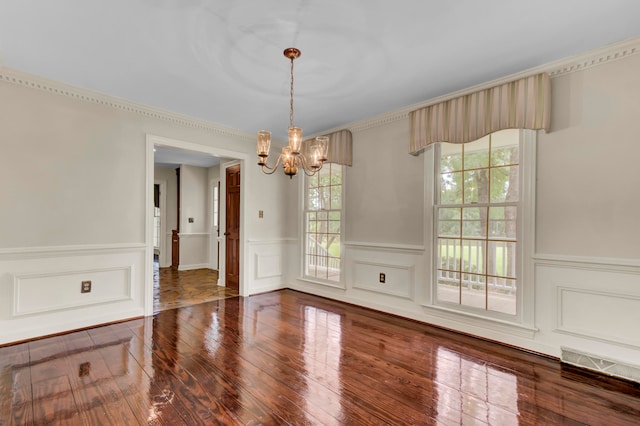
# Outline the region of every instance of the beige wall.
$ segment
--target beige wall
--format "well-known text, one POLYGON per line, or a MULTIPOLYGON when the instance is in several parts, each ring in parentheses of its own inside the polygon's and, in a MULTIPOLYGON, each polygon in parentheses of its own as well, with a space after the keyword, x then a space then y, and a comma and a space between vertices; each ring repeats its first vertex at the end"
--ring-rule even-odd
POLYGON ((537 252, 542 253, 582 256, 640 259, 640 228, 637 224, 640 207, 640 162, 640 54, 584 71, 557 77, 552 80, 552 128, 549 134, 540 133, 538 146, 537 223, 537 252))
POLYGON ((533 272, 525 284, 531 291, 527 301, 533 313, 530 324, 511 325, 441 310, 431 304, 430 224, 425 218, 425 185, 432 170, 425 167, 425 153, 416 158, 407 154, 409 120, 402 112, 353 124, 354 146, 353 166, 347 173, 346 229, 344 265, 344 281, 336 288, 300 279, 299 245, 291 248, 290 255, 297 258, 290 268, 290 286, 297 289, 393 313, 559 357, 563 346, 614 361, 621 361, 637 366, 637 376, 640 381, 640 333, 626 324, 637 324, 640 319, 640 229, 637 222, 640 206, 640 191, 636 188, 640 182, 640 55, 636 54, 618 60, 606 61, 621 54, 613 51, 562 64, 548 71, 567 70, 552 78, 552 130, 548 133, 538 131, 535 254, 525 260, 533 272), (378 281, 378 272, 386 272, 387 282, 382 286, 378 281), (585 68, 584 64, 599 63, 603 64, 585 68))
MULTIPOLYGON (((150 313, 150 264, 146 227, 150 214, 147 204, 147 136, 152 135, 240 157, 248 160, 254 156, 254 139, 252 135, 90 92, 12 70, 0 68, 0 247, 0 344, 150 313), (89 295, 80 295, 79 286, 83 279, 93 280, 93 292, 89 295)), ((254 285, 254 259, 248 250, 247 241, 280 238, 285 233, 281 201, 286 193, 282 179, 263 177, 252 163, 243 164, 244 196, 241 207, 247 211, 241 232, 243 251, 241 256, 244 266, 241 272, 241 292, 250 294, 254 285), (259 221, 254 213, 262 208, 269 214, 259 221), (261 197, 250 197, 254 192, 261 197)), ((205 225, 208 219, 198 212, 196 226, 205 225)))

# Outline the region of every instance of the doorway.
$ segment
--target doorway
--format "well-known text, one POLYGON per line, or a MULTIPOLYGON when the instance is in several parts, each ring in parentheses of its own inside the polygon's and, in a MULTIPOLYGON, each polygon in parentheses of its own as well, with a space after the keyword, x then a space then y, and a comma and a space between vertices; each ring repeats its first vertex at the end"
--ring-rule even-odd
MULTIPOLYGON (((168 210, 166 215, 160 214, 162 227, 167 235, 180 224, 181 240, 191 242, 206 239, 203 245, 204 249, 190 251, 202 254, 205 258, 186 263, 184 254, 191 252, 183 248, 181 252, 181 263, 172 277, 165 277, 175 290, 183 288, 186 281, 209 282, 205 286, 190 292, 188 297, 193 303, 200 303, 208 298, 220 298, 238 295, 242 286, 242 240, 240 236, 240 226, 244 219, 244 214, 241 201, 242 193, 239 188, 246 183, 239 180, 241 166, 247 155, 190 143, 147 135, 147 164, 148 186, 150 213, 147 220, 148 267, 145 282, 145 313, 150 316, 154 310, 154 290, 159 289, 153 285, 157 283, 163 275, 159 269, 154 268, 153 255, 157 250, 157 219, 152 215, 156 213, 155 162, 155 151, 168 148, 195 161, 199 158, 210 161, 213 156, 221 160, 219 176, 215 177, 205 174, 201 204, 206 205, 208 209, 202 218, 193 214, 190 209, 184 209, 186 217, 176 218, 177 206, 171 207, 167 201, 168 210), (211 249, 218 246, 218 228, 221 235, 226 231, 226 168, 232 168, 237 172, 234 178, 234 194, 232 198, 235 208, 231 216, 234 226, 233 237, 228 243, 226 238, 220 238, 220 250, 211 249), (202 277, 197 278, 191 277, 218 267, 220 278, 202 277), (208 190, 210 180, 222 181, 222 185, 214 191, 220 205, 212 199, 214 194, 208 190), (231 271, 229 278, 230 286, 226 286, 226 269, 227 263, 231 271), (206 229, 192 231, 194 224, 202 224, 206 229), (225 257, 227 251, 235 258, 228 264, 225 257), (234 250, 226 250, 226 244, 231 244, 234 250), (216 220, 220 221, 219 226, 215 226, 216 220), (235 165, 227 167, 232 161, 235 165), (214 212, 217 217, 214 222, 214 212)), ((163 191, 171 199, 171 189, 163 191)), ((167 246, 166 255, 171 257, 171 249, 167 246)), ((164 246, 161 242, 159 252, 162 256, 164 246)), ((184 306, 181 301, 174 306, 184 306)), ((175 163, 167 167, 175 167, 175 163)), ((189 164, 193 170, 195 165, 189 164)))

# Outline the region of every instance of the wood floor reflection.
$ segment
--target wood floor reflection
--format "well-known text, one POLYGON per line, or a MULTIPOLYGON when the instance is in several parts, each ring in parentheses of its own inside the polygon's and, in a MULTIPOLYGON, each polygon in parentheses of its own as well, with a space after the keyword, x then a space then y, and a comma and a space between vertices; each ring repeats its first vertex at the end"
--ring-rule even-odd
POLYGON ((154 313, 170 309, 208 302, 230 297, 238 296, 238 292, 234 290, 218 286, 218 271, 210 269, 201 269, 182 271, 175 270, 171 268, 159 268, 157 260, 155 260, 153 277, 154 283, 154 313))
POLYGON ((384 314, 301 293, 287 290, 244 298, 236 297, 161 312, 150 317, 0 348, 0 424, 157 425, 239 424, 248 425, 376 425, 380 424, 463 425, 633 425, 640 419, 640 386, 562 366, 558 362, 384 314))

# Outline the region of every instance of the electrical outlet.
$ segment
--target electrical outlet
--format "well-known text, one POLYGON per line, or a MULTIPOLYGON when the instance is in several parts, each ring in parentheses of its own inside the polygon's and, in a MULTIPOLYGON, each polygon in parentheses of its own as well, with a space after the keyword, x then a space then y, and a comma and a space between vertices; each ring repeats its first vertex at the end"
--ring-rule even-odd
POLYGON ((386 281, 386 274, 384 273, 380 273, 379 276, 379 282, 381 283, 385 283, 386 281))
POLYGON ((82 281, 81 286, 81 293, 87 293, 91 292, 92 282, 89 280, 85 281, 82 281))
POLYGON ((258 212, 258 216, 259 218, 263 218, 264 214, 263 210, 259 210, 258 212))

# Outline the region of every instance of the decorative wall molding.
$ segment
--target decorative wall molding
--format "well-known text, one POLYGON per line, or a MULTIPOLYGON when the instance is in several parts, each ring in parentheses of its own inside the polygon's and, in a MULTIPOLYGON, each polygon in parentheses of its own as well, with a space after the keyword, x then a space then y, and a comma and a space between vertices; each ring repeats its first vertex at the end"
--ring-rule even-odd
POLYGON ((255 253, 254 257, 255 271, 255 279, 262 279, 282 276, 282 256, 278 253, 255 253))
POLYGON ((640 274, 640 260, 636 259, 620 258, 589 257, 585 256, 573 256, 537 253, 533 257, 536 265, 564 267, 568 267, 576 269, 583 269, 622 272, 627 272, 636 274, 640 274))
MULTIPOLYGON (((410 111, 431 105, 464 95, 542 72, 546 72, 555 77, 583 70, 634 55, 640 53, 640 36, 577 55, 565 58, 451 93, 424 101, 417 104, 328 130, 323 133, 346 129, 356 132, 406 119, 410 111)), ((147 117, 169 122, 186 127, 199 129, 209 132, 250 141, 255 140, 255 135, 208 121, 199 119, 154 107, 126 100, 102 93, 69 85, 6 67, 0 66, 0 81, 47 92, 123 111, 135 113, 147 117)))
POLYGON ((631 347, 635 349, 640 349, 640 336, 637 332, 636 324, 640 323, 636 317, 640 317, 640 294, 631 294, 619 292, 595 290, 560 285, 556 285, 557 297, 557 308, 556 327, 554 331, 609 343, 618 344, 631 347), (606 315, 600 315, 598 311, 584 308, 607 305, 606 315), (625 329, 614 325, 612 323, 622 324, 626 326, 629 322, 633 324, 633 331, 628 330, 625 336, 625 329))
POLYGON ((347 241, 343 244, 348 248, 352 248, 373 250, 382 251, 392 251, 408 253, 413 254, 422 254, 426 248, 422 245, 415 245, 401 244, 387 243, 365 242, 351 241, 347 241))
POLYGON ((134 265, 126 265, 107 268, 75 269, 13 275, 13 317, 51 312, 131 300, 133 300, 133 283, 134 265), (94 286, 104 283, 94 282, 93 292, 78 296, 80 282, 87 278, 96 281, 102 279, 109 282, 109 286, 103 286, 102 290, 94 286), (52 301, 41 294, 49 289, 44 287, 52 287, 57 294, 65 294, 70 297, 60 298, 56 301, 52 301), (124 273, 124 280, 120 283, 116 282, 118 273, 124 273), (72 281, 79 286, 70 291, 72 281), (121 292, 117 292, 117 284, 122 285, 121 292), (29 287, 36 287, 30 291, 29 287))
POLYGON ((414 281, 415 283, 414 265, 406 264, 360 260, 353 260, 353 288, 399 297, 411 300, 413 295, 414 281), (385 273, 385 283, 379 283, 379 273, 385 273))
POLYGON ((0 67, 0 81, 71 98, 77 100, 99 105, 118 110, 132 113, 186 127, 193 128, 229 137, 239 138, 244 140, 251 141, 255 140, 255 135, 235 129, 229 128, 219 124, 135 102, 87 89, 77 87, 6 67, 0 67))
POLYGON ((28 247, 8 248, 0 248, 0 260, 8 260, 15 257, 35 256, 39 257, 48 256, 62 256, 78 254, 95 254, 108 253, 118 251, 141 251, 147 249, 147 245, 143 243, 120 243, 116 244, 99 244, 77 245, 55 246, 28 247))

